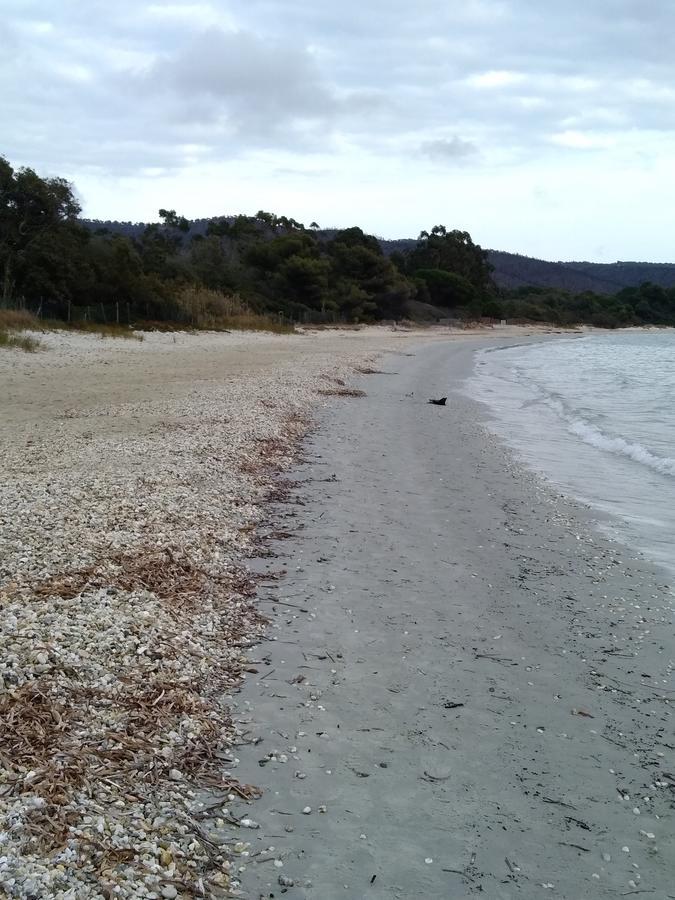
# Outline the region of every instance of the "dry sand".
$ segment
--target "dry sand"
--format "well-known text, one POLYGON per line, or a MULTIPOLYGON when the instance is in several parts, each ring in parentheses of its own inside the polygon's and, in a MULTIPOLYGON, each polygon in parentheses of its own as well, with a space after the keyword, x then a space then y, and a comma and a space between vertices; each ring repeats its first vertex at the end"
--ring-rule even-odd
POLYGON ((588 510, 556 494, 519 466, 481 423, 483 410, 454 391, 470 367, 471 345, 418 347, 416 356, 387 357, 383 373, 363 380, 368 398, 338 401, 305 444, 306 462, 298 471, 297 505, 279 505, 275 527, 293 534, 275 545, 280 558, 258 562, 259 568, 286 566, 288 577, 261 590, 261 608, 275 613, 270 638, 256 652, 258 674, 249 675, 236 705, 255 745, 239 751, 238 777, 264 788, 263 798, 252 806, 233 804, 229 812, 252 817, 261 828, 242 833, 240 872, 244 897, 333 898, 539 898, 545 895, 577 900, 644 894, 662 900, 675 896, 674 790, 672 594, 665 575, 636 560, 634 552, 595 533, 588 510), (451 395, 446 409, 426 405, 427 396, 451 395))

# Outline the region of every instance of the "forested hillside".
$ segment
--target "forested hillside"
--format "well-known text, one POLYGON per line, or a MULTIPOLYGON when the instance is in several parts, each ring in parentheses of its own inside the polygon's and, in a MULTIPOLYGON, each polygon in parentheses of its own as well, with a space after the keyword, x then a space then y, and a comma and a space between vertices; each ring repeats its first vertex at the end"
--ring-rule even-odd
POLYGON ((675 264, 665 264, 630 262, 617 262, 609 264, 585 262, 551 262, 505 252, 492 250, 488 252, 490 262, 494 268, 493 277, 498 286, 504 288, 519 288, 523 286, 532 286, 559 289, 577 293, 588 291, 604 294, 612 294, 625 287, 636 287, 647 282, 667 288, 675 286, 675 264))
MULTIPOLYGON (((514 289, 526 286, 550 288, 577 293, 588 291, 603 294, 613 294, 625 287, 637 287, 647 282, 667 288, 675 286, 675 263, 628 262, 598 263, 579 261, 548 261, 498 250, 487 250, 488 260, 492 268, 492 277, 497 288, 514 289)), ((147 226, 143 223, 81 220, 83 225, 93 231, 104 228, 111 232, 139 239, 147 226)), ((390 256, 394 253, 407 253, 416 247, 417 240, 412 238, 389 240, 377 238, 385 255, 390 256)), ((204 218, 190 221, 186 239, 206 234, 211 221, 219 221, 204 218)), ((314 232, 319 239, 329 239, 337 233, 337 229, 319 229, 314 232)))
POLYGON ((189 221, 172 210, 159 210, 160 224, 82 221, 72 185, 60 178, 43 179, 31 169, 16 169, 0 157, 0 305, 70 322, 89 321, 124 324, 175 323, 197 327, 225 327, 231 314, 249 313, 283 325, 304 322, 366 322, 412 318, 430 321, 449 320, 508 319, 551 322, 566 325, 585 322, 606 327, 637 324, 675 324, 675 267, 628 264, 549 263, 482 249, 468 233, 438 225, 413 240, 383 241, 357 227, 329 231, 269 212, 189 221), (651 273, 663 283, 643 283, 651 273))

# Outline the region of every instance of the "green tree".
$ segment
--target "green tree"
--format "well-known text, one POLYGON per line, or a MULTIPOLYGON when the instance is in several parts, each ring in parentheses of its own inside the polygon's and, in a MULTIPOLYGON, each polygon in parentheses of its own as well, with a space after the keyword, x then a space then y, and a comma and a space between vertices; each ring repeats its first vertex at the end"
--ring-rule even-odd
POLYGON ((212 234, 205 237, 198 235, 193 238, 188 256, 190 273, 196 281, 213 290, 233 290, 236 286, 236 268, 232 265, 223 245, 222 239, 212 234))
POLYGON ((454 273, 464 278, 480 291, 485 291, 491 288, 491 268, 486 251, 473 242, 469 233, 457 230, 448 232, 445 226, 437 225, 430 232, 422 231, 415 249, 409 254, 407 269, 412 275, 419 270, 441 270, 454 273))
POLYGON ((159 216, 163 221, 165 227, 179 231, 186 234, 190 228, 189 221, 183 216, 178 216, 175 210, 171 210, 159 209, 159 216))
POLYGON ((162 224, 154 223, 146 226, 139 242, 139 248, 145 272, 149 274, 153 274, 165 279, 171 280, 187 276, 185 259, 181 252, 186 234, 189 230, 189 222, 185 217, 177 215, 175 210, 159 209, 159 215, 162 220, 162 224))
POLYGON ((95 273, 95 285, 92 298, 104 303, 119 302, 140 313, 143 304, 148 297, 143 282, 143 265, 141 256, 131 240, 121 235, 106 236, 102 235, 93 237, 90 246, 90 260, 95 273))
POLYGON ((426 284, 430 302, 435 305, 449 308, 458 307, 467 307, 476 303, 480 295, 476 287, 465 277, 456 273, 438 268, 433 269, 420 269, 415 272, 415 276, 426 284))
POLYGON ((21 255, 16 271, 22 297, 50 317, 69 319, 72 305, 82 301, 89 304, 96 282, 95 271, 91 262, 89 233, 83 227, 74 224, 39 233, 21 255))
POLYGON ((44 246, 50 235, 54 235, 69 224, 74 225, 80 212, 80 206, 73 194, 72 186, 63 178, 42 178, 29 168, 13 169, 6 159, 0 156, 0 265, 2 269, 2 299, 6 304, 14 294, 21 295, 28 270, 30 251, 39 240, 44 246))
POLYGON ((304 255, 295 254, 285 259, 278 269, 273 285, 279 296, 287 298, 312 310, 321 310, 322 304, 326 301, 330 263, 326 260, 304 255))
POLYGON ((388 257, 384 257, 379 241, 374 236, 366 234, 358 227, 352 227, 338 232, 325 247, 332 261, 334 287, 333 294, 337 307, 345 318, 356 321, 369 321, 380 318, 395 318, 400 315, 406 302, 413 294, 414 288, 399 272, 388 257))

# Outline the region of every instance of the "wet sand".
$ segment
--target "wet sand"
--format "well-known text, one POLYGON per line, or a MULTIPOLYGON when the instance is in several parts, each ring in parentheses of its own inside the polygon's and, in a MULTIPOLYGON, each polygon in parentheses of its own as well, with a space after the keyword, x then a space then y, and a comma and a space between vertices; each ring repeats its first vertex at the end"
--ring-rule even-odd
POLYGON ((260 829, 239 829, 240 840, 251 843, 239 860, 242 897, 335 898, 529 898, 553 896, 575 900, 641 894, 662 900, 675 896, 674 772, 672 595, 665 575, 595 531, 589 511, 551 490, 525 471, 483 425, 484 409, 456 392, 470 366, 475 342, 417 347, 415 355, 387 355, 380 365, 390 373, 359 379, 368 397, 341 400, 322 413, 295 474, 300 483, 290 502, 276 507, 271 528, 291 535, 271 545, 279 557, 255 560, 253 569, 287 574, 262 585, 259 607, 273 619, 267 640, 254 651, 255 665, 235 703, 238 718, 251 744, 239 748, 235 776, 266 791, 255 805, 231 804, 230 814, 254 818, 260 829), (427 397, 449 395, 446 408, 428 406, 427 397))

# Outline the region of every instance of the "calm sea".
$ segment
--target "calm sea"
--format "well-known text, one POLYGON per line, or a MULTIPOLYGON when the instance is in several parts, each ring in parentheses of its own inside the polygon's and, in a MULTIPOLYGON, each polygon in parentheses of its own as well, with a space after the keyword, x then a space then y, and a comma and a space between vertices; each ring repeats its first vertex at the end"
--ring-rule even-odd
POLYGON ((527 462, 563 490, 610 514, 615 534, 675 574, 675 332, 617 332, 478 352, 474 374, 467 385, 470 393, 490 406, 494 426, 527 462))

